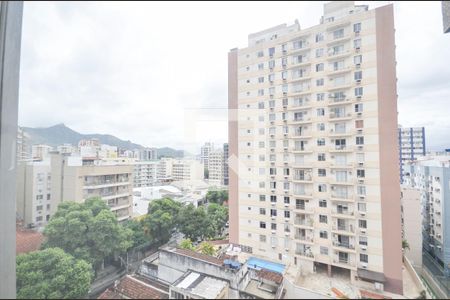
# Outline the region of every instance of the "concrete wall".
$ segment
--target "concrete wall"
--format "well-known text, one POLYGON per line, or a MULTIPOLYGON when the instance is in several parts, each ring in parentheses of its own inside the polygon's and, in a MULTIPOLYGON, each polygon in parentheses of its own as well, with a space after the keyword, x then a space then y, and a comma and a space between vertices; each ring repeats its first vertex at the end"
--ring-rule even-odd
POLYGON ((0 6, 0 123, 0 232, 1 239, 0 256, 0 298, 15 298, 16 294, 15 247, 16 205, 16 147, 18 108, 18 96, 21 40, 22 24, 23 2, 13 2, 1 1, 0 6))
POLYGON ((332 298, 327 296, 304 288, 300 288, 300 287, 295 285, 285 278, 283 282, 284 287, 286 291, 286 293, 284 299, 334 299, 332 298))

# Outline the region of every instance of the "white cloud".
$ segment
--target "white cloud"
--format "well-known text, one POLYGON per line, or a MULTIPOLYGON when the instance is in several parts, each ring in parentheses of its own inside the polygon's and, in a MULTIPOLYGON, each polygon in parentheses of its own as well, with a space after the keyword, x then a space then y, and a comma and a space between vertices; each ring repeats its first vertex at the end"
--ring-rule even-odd
MULTIPOLYGON (((322 13, 322 2, 222 2, 214 3, 154 2, 150 3, 110 2, 78 3, 74 2, 40 3, 26 2, 24 12, 19 121, 23 126, 50 126, 61 122, 78 131, 86 133, 107 133, 148 146, 160 146, 185 147, 184 119, 187 109, 227 108, 227 51, 237 46, 245 48, 248 34, 283 23, 291 23, 297 18, 304 29, 317 24, 322 13)), ((395 17, 398 68, 399 122, 405 126, 426 126, 430 146, 442 147, 449 138, 448 110, 444 102, 450 96, 448 58, 450 51, 449 34, 443 35, 440 2, 405 3, 395 2, 395 17)), ((226 121, 203 121, 199 143, 208 140, 227 141, 226 121)), ((368 2, 371 9, 391 2, 368 2)))

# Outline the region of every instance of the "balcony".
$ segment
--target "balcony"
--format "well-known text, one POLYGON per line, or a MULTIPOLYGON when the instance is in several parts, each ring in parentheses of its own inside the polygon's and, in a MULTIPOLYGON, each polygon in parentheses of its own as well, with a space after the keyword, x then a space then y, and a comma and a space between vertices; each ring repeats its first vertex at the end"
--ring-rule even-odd
POLYGON ((352 152, 353 150, 349 147, 345 145, 336 145, 333 147, 328 148, 329 152, 352 152))
POLYGON ((305 175, 298 174, 294 174, 293 178, 291 179, 294 181, 300 181, 311 182, 312 180, 312 176, 309 174, 303 174, 305 175))
POLYGON ((306 252, 306 251, 300 249, 296 249, 295 254, 301 256, 312 259, 314 259, 314 254, 310 252, 306 252))
POLYGON ((329 60, 333 59, 337 59, 342 58, 348 56, 352 54, 352 51, 348 50, 342 50, 344 51, 330 52, 328 54, 327 59, 329 60))
POLYGON ((309 236, 296 233, 295 235, 295 239, 301 241, 309 243, 313 243, 314 240, 313 237, 311 237, 309 236))
POLYGON ((337 114, 333 112, 330 112, 329 117, 330 121, 334 121, 349 120, 353 117, 352 113, 343 113, 337 114))
POLYGON ((333 97, 331 94, 328 98, 328 105, 330 106, 342 104, 346 104, 351 102, 352 100, 351 98, 343 97, 333 97))
POLYGON ((334 247, 345 248, 351 250, 355 250, 355 246, 352 244, 348 243, 344 243, 336 241, 333 241, 333 245, 334 247))
POLYGON ((354 211, 350 211, 345 209, 333 208, 332 210, 332 214, 342 216, 355 216, 354 211))
POLYGON ((295 209, 296 211, 297 209, 300 213, 307 214, 313 214, 314 212, 314 208, 309 206, 310 205, 300 204, 296 204, 295 209))
POLYGON ((299 139, 308 139, 312 137, 310 131, 306 132, 294 131, 293 133, 289 135, 290 138, 299 139))
POLYGON ((294 147, 291 151, 294 153, 311 153, 312 151, 312 150, 305 147, 294 147))
POLYGON ((333 232, 334 231, 337 231, 351 233, 355 233, 355 231, 353 225, 344 225, 346 226, 339 225, 335 225, 335 223, 332 227, 333 232))
POLYGON ((303 218, 295 217, 294 221, 294 225, 299 226, 313 227, 314 222, 312 218, 303 218))
POLYGON ((301 118, 294 118, 288 122, 291 124, 301 124, 310 123, 312 122, 310 117, 303 117, 301 118))

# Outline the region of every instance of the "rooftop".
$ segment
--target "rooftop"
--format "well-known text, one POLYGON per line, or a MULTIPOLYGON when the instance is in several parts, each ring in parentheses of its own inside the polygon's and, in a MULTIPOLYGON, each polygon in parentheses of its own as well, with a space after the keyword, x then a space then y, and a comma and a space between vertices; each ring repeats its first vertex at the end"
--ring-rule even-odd
POLYGON ((17 221, 16 226, 16 254, 21 254, 39 250, 40 247, 44 240, 43 234, 34 230, 28 229, 23 228, 21 223, 17 221))
POLYGON ((165 291, 151 285, 150 284, 130 275, 126 275, 114 286, 109 288, 102 293, 97 299, 161 299, 168 299, 168 293, 165 291))
POLYGON ((266 284, 263 283, 253 279, 251 279, 248 284, 244 290, 246 293, 259 297, 263 299, 273 299, 276 294, 277 288, 273 286, 266 284))
POLYGON ((223 289, 227 287, 228 282, 203 274, 192 271, 189 271, 178 280, 174 284, 177 288, 182 289, 187 291, 193 295, 208 299, 214 299, 218 297, 222 293, 223 289))

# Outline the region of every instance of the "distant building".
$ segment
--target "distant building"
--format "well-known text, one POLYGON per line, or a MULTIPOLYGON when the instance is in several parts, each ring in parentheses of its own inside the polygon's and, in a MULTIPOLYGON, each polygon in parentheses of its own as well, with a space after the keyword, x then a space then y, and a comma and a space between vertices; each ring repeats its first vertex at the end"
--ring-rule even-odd
POLYGON ((87 157, 94 158, 98 157, 99 152, 101 148, 101 145, 99 140, 95 138, 91 139, 84 139, 79 141, 78 145, 78 149, 81 157, 87 157))
POLYGON ((224 165, 223 169, 224 173, 223 179, 224 177, 223 184, 223 185, 227 186, 229 183, 228 159, 229 157, 229 147, 228 143, 224 143, 223 147, 224 157, 224 165))
POLYGON ((139 151, 139 160, 144 161, 150 161, 157 160, 157 148, 145 148, 140 150, 139 151))
POLYGON ((184 181, 199 180, 203 180, 204 176, 204 164, 200 162, 195 160, 178 159, 172 161, 172 179, 175 181, 184 181))
POLYGON ((426 154, 425 131, 424 127, 407 128, 403 127, 399 127, 398 130, 399 155, 400 169, 400 179, 402 183, 403 181, 404 171, 403 171, 405 163, 412 161, 416 159, 420 156, 424 156, 426 154))
POLYGON ((29 136, 22 128, 18 127, 17 138, 17 161, 26 160, 31 158, 31 148, 30 143, 29 136))
POLYGON ((36 159, 41 160, 46 158, 49 157, 49 152, 52 151, 53 147, 43 144, 39 144, 37 145, 32 145, 32 159, 36 159))
POLYGON ((444 33, 449 33, 450 31, 450 1, 442 1, 442 7, 443 23, 444 33))
POLYGON ((208 163, 208 164, 207 168, 209 173, 208 182, 211 184, 219 185, 223 185, 224 181, 224 153, 222 149, 214 149, 209 152, 208 163))
POLYGON ((210 142, 206 142, 201 148, 201 155, 200 159, 201 163, 203 163, 205 168, 209 167, 208 166, 209 153, 214 149, 214 144, 210 142))
POLYGON ((71 144, 65 143, 67 144, 64 144, 57 146, 57 151, 62 154, 74 154, 78 152, 78 151, 77 147, 75 147, 71 144))
POLYGON ((423 264, 423 268, 428 271, 427 274, 432 274, 431 279, 436 282, 437 290, 440 297, 450 298, 450 279, 450 183, 450 155, 444 155, 442 156, 430 156, 422 157, 415 161, 405 165, 405 186, 419 190, 422 207, 423 264))
POLYGON ((50 160, 48 157, 46 160, 30 161, 22 161, 17 164, 17 190, 16 211, 22 220, 25 227, 43 227, 49 220, 51 215, 52 203, 51 191, 52 181, 50 160))
POLYGON ((94 197, 101 197, 120 221, 131 218, 132 212, 133 167, 130 162, 119 160, 103 160, 95 158, 91 158, 73 157, 56 153, 52 153, 51 158, 51 193, 52 203, 51 214, 55 212, 59 203, 63 201, 68 201, 83 202, 87 199, 94 197))
POLYGON ((154 185, 158 182, 158 178, 157 174, 159 162, 149 161, 137 161, 133 163, 134 167, 134 173, 133 171, 134 181, 134 187, 149 187, 154 185))

